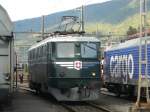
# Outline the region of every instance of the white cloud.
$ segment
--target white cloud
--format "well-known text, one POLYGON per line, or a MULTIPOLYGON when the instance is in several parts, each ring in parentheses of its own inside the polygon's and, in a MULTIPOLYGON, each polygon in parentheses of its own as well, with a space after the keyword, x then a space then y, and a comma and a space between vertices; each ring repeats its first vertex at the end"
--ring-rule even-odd
POLYGON ((56 12, 64 10, 72 9, 80 6, 83 4, 87 5, 88 4, 107 1, 109 0, 0 0, 0 4, 6 9, 10 16, 13 21, 15 20, 19 20, 22 19, 35 17, 43 15, 45 15, 56 12))

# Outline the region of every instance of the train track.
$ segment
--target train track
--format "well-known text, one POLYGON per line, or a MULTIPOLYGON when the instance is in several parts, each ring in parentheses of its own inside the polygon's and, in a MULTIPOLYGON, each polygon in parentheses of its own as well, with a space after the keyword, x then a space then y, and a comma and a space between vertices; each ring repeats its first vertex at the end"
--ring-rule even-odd
POLYGON ((35 93, 36 91, 29 88, 25 86, 19 86, 20 89, 25 90, 30 92, 35 93))
POLYGON ((60 105, 67 110, 69 111, 67 112, 77 112, 77 111, 73 109, 69 106, 67 104, 61 103, 60 105))
POLYGON ((95 108, 104 112, 115 112, 113 111, 108 109, 102 106, 92 103, 86 102, 86 104, 88 104, 90 106, 95 108))
MULTIPOLYGON (((88 102, 82 102, 82 106, 84 103, 87 107, 88 104, 89 108, 91 108, 89 107, 96 109, 97 111, 95 112, 98 112, 99 109, 99 112, 115 112, 113 111, 108 109, 103 106, 100 106, 100 105, 88 102)), ((72 106, 65 103, 59 103, 61 106, 69 112, 79 112, 79 110, 76 110, 75 107, 72 106)), ((35 91, 28 88, 22 86, 22 87, 19 88, 25 90, 27 91, 34 92, 35 92, 35 91)), ((85 106, 84 108, 86 108, 85 106)), ((82 112, 83 112, 83 111, 82 110, 82 112)))
MULTIPOLYGON (((86 107, 88 104, 89 108, 94 108, 96 112, 114 112, 106 108, 92 103, 86 102, 85 101, 86 107)), ((68 112, 79 112, 79 110, 78 110, 72 109, 74 108, 66 104, 62 103, 61 102, 61 106, 68 110, 68 112)), ((84 112, 81 110, 80 110, 80 111, 84 112)))

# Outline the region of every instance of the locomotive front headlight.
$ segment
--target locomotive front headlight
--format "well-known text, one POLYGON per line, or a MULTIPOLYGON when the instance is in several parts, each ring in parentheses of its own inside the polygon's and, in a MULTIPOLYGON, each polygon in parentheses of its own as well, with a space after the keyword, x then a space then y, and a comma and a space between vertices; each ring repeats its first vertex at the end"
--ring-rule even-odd
POLYGON ((93 71, 92 76, 96 76, 96 73, 94 72, 93 71))

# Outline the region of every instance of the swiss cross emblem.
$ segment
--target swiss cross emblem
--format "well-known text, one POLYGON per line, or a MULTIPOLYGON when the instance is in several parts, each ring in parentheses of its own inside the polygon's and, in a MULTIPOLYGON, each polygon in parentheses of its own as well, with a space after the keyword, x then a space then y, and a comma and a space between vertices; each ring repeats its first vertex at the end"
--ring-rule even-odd
POLYGON ((78 70, 82 69, 82 62, 80 61, 75 61, 74 64, 74 69, 78 70))

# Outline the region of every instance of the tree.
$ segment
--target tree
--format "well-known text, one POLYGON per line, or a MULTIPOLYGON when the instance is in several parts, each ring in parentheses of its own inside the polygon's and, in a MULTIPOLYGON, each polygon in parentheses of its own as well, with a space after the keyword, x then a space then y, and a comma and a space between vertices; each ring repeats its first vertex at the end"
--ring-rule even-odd
POLYGON ((128 30, 127 31, 127 35, 132 35, 137 33, 137 29, 132 27, 133 26, 129 26, 128 30))

